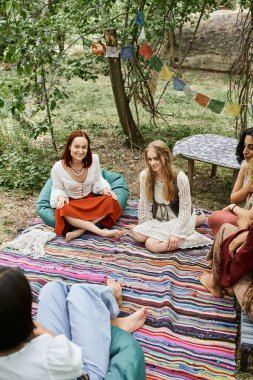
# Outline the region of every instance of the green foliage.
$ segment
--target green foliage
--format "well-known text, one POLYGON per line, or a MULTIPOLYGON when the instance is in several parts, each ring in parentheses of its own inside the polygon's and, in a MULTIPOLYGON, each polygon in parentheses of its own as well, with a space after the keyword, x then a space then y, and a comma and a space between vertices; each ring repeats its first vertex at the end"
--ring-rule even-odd
POLYGON ((86 55, 81 57, 75 58, 68 58, 66 64, 67 62, 66 75, 67 79, 69 80, 75 76, 77 76, 82 79, 86 81, 90 79, 94 80, 94 81, 99 78, 98 77, 93 71, 94 61, 90 56, 89 59, 86 55))
MULTIPOLYGON (((122 141, 122 130, 119 124, 118 117, 110 87, 110 78, 99 75, 98 82, 90 81, 84 82, 80 79, 75 77, 69 81, 68 88, 69 98, 63 107, 55 108, 54 113, 56 138, 58 142, 58 154, 54 154, 47 135, 38 137, 36 143, 29 138, 33 128, 40 128, 39 122, 43 120, 39 112, 34 116, 34 123, 30 124, 21 118, 13 125, 9 124, 1 128, 1 122, 4 126, 4 120, 0 120, 0 174, 1 184, 6 188, 19 188, 31 193, 40 190, 47 177, 54 162, 58 160, 63 150, 66 138, 71 131, 77 129, 85 129, 91 138, 92 147, 106 144, 106 137, 110 142, 110 136, 118 136, 122 141), (100 142, 102 137, 104 142, 100 142)), ((174 90, 172 85, 168 87, 161 106, 168 115, 169 125, 162 120, 158 120, 157 127, 149 123, 150 117, 146 111, 142 109, 140 115, 142 122, 140 127, 147 143, 154 139, 163 139, 172 148, 175 142, 189 135, 200 133, 214 133, 234 137, 234 130, 231 124, 231 118, 216 114, 199 106, 194 100, 188 100, 186 96, 174 90)), ((200 92, 225 101, 228 84, 225 80, 223 75, 219 74, 208 75, 204 72, 193 72, 184 73, 184 80, 190 87, 193 83, 200 92)), ((159 80, 157 94, 158 98, 164 87, 164 83, 159 80)))
POLYGON ((240 7, 243 9, 247 9, 251 8, 252 10, 252 0, 239 0, 238 2, 240 7))
MULTIPOLYGON (((83 0, 68 1, 58 0, 47 2, 42 2, 35 0, 11 0, 0 3, 0 53, 5 61, 15 64, 15 68, 17 75, 17 83, 7 85, 9 95, 1 96, 0 103, 0 109, 4 106, 7 97, 7 106, 14 116, 18 113, 25 114, 30 106, 31 99, 34 99, 32 117, 38 113, 44 113, 43 119, 32 128, 31 136, 35 138, 44 133, 50 132, 53 145, 56 150, 56 143, 54 133, 54 111, 61 106, 67 97, 63 87, 62 74, 65 73, 68 80, 76 75, 86 81, 90 79, 97 80, 95 65, 99 64, 104 73, 109 70, 105 59, 87 55, 87 51, 81 58, 70 58, 68 54, 72 46, 78 41, 85 45, 90 38, 91 33, 95 32, 103 38, 104 30, 108 27, 114 27, 117 31, 118 46, 136 43, 140 30, 135 23, 135 10, 141 9, 145 16, 145 29, 148 41, 153 41, 158 51, 164 36, 164 31, 167 27, 172 31, 188 19, 191 13, 200 11, 203 5, 203 0, 198 0, 191 2, 184 0, 175 2, 155 0, 144 2, 142 6, 139 1, 135 0, 124 2, 117 0, 95 1, 83 0)), ((131 102, 134 94, 142 99, 147 91, 147 86, 151 73, 144 60, 135 55, 139 62, 139 70, 135 69, 133 61, 124 63, 125 88, 131 102)), ((207 1, 206 11, 213 9, 221 2, 217 0, 207 1)), ((143 101, 143 106, 153 112, 148 101, 143 101)))
POLYGON ((10 189, 20 189, 26 193, 32 193, 41 188, 50 174, 50 170, 55 157, 51 150, 41 144, 37 145, 30 142, 29 137, 17 128, 9 134, 5 129, 1 128, 0 133, 0 186, 10 189))
POLYGON ((10 189, 21 189, 27 193, 34 193, 34 191, 40 189, 43 185, 48 177, 50 173, 51 164, 50 166, 45 163, 45 157, 41 157, 38 153, 39 151, 26 154, 19 152, 13 151, 2 154, 1 158, 0 167, 0 185, 4 186, 10 189))
MULTIPOLYGON (((142 2, 135 0, 123 2, 119 0, 76 0, 70 1, 56 0, 47 2, 34 0, 10 0, 0 2, 0 59, 13 64, 13 71, 0 79, 0 113, 5 117, 12 115, 14 120, 11 130, 20 127, 29 138, 38 139, 43 134, 51 136, 54 148, 61 147, 63 138, 78 125, 92 130, 96 136, 105 128, 121 133, 109 83, 106 81, 107 93, 102 91, 105 81, 98 74, 102 72, 108 74, 108 67, 106 58, 91 56, 86 41, 90 41, 93 33, 98 34, 103 41, 104 30, 109 27, 116 29, 118 46, 130 44, 136 46, 140 29, 135 23, 135 11, 138 9, 144 12, 146 37, 157 54, 168 29, 171 34, 179 26, 189 19, 192 13, 200 12, 205 4, 205 15, 228 1, 213 0, 209 1, 198 0, 189 2, 188 0, 172 1, 151 0, 142 2), (71 54, 71 47, 82 42, 85 51, 81 56, 73 58, 71 54), (77 76, 85 81, 88 91, 78 81, 78 91, 70 84, 77 76), (102 85, 91 87, 89 79, 102 81, 102 85)), ((219 116, 211 115, 211 111, 203 110, 194 111, 198 106, 190 104, 189 100, 181 98, 167 90, 163 99, 165 105, 160 105, 158 113, 154 106, 153 97, 150 96, 149 85, 153 74, 146 62, 136 51, 134 60, 121 63, 125 89, 133 114, 137 107, 141 130, 147 139, 163 137, 171 146, 175 141, 192 133, 204 132, 233 134, 232 126, 219 116), (165 117, 154 121, 146 113, 150 112, 156 116, 160 113, 165 117), (168 108, 173 102, 173 106, 168 113, 168 108)), ((36 176, 36 169, 40 173, 40 177, 44 179, 44 173, 38 164, 46 158, 35 150, 26 148, 19 150, 13 143, 10 150, 6 150, 6 141, 2 144, 0 138, 1 170, 2 183, 6 186, 13 187, 35 188, 40 186, 40 180, 36 176), (11 166, 10 162, 15 162, 15 175, 11 176, 11 166), (26 173, 25 183, 23 180, 22 173, 26 173), (30 169, 31 175, 26 175, 30 169), (25 167, 31 168, 26 172, 25 167)), ((240 5, 245 7, 253 5, 247 0, 240 0, 240 5)), ((45 164, 47 174, 49 165, 45 164)))

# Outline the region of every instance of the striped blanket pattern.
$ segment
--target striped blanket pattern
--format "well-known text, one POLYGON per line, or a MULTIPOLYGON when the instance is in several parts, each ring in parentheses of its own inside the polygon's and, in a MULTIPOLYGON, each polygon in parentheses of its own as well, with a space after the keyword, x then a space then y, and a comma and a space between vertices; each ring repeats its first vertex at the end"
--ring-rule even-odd
MULTIPOLYGON (((148 380, 156 380, 175 379, 180 380, 189 379, 220 379, 235 379, 235 342, 237 330, 236 314, 233 299, 227 295, 223 299, 212 297, 198 281, 198 275, 208 268, 203 256, 207 253, 207 247, 161 254, 152 254, 139 244, 133 241, 130 234, 125 235, 119 240, 103 238, 86 233, 82 237, 67 244, 63 238, 57 238, 47 244, 45 250, 46 256, 36 260, 31 257, 6 249, 0 251, 0 266, 18 266, 24 270, 30 282, 34 297, 34 309, 36 313, 36 301, 40 288, 46 283, 55 279, 62 279, 71 284, 76 282, 105 283, 108 277, 117 279, 123 287, 123 304, 121 308, 121 316, 125 316, 137 310, 143 305, 148 306, 148 316, 145 326, 133 334, 144 349, 148 380)), ((117 228, 124 229, 137 222, 137 202, 130 202, 119 222, 117 228)), ((200 228, 199 232, 209 235, 208 228, 200 228)))

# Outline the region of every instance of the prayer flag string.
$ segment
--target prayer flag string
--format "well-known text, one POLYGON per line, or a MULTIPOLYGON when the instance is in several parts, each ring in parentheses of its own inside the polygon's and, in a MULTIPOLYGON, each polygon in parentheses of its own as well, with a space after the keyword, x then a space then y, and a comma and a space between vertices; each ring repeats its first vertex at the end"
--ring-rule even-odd
MULTIPOLYGON (((134 23, 141 28, 140 34, 137 40, 137 46, 136 53, 143 57, 148 63, 151 69, 159 72, 159 79, 169 82, 173 79, 173 88, 177 91, 183 91, 187 98, 195 100, 199 105, 212 111, 218 114, 222 113, 226 116, 239 117, 243 106, 248 106, 250 115, 253 117, 253 104, 236 104, 228 102, 227 103, 212 98, 196 91, 190 87, 179 78, 163 63, 158 55, 154 53, 146 40, 146 36, 144 27, 145 21, 143 12, 136 10, 135 15, 134 23)), ((99 55, 103 55, 107 58, 120 58, 123 60, 132 60, 135 53, 135 46, 129 46, 118 47, 112 46, 104 46, 99 40, 93 40, 91 51, 94 54, 99 55)))

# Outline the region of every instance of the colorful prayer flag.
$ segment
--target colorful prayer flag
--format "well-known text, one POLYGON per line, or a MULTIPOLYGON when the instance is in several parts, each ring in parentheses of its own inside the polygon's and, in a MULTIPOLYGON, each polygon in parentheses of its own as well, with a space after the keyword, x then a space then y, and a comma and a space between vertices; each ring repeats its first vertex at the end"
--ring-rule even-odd
POLYGON ((141 55, 147 60, 148 60, 153 56, 153 52, 151 48, 150 47, 146 41, 141 47, 140 45, 139 51, 138 49, 140 55, 141 55))
POLYGON ((197 94, 198 93, 187 85, 185 85, 185 88, 184 86, 183 90, 186 96, 190 99, 195 99, 195 98, 197 94))
POLYGON ((170 81, 173 77, 174 76, 174 72, 170 71, 168 67, 165 65, 164 64, 161 70, 159 75, 160 79, 167 80, 165 81, 170 81))
POLYGON ((163 66, 163 64, 159 57, 157 55, 153 55, 149 61, 149 64, 151 68, 158 72, 160 72, 163 66))
POLYGON ((135 20, 135 24, 141 26, 145 25, 144 24, 144 16, 143 12, 142 12, 138 10, 136 12, 135 20))
POLYGON ((225 105, 225 102, 223 102, 213 99, 212 98, 208 104, 207 108, 214 112, 218 114, 222 111, 225 105))
POLYGON ((195 98, 195 100, 200 106, 204 107, 208 107, 207 106, 211 98, 202 94, 198 93, 197 94, 195 98))
POLYGON ((120 47, 116 47, 106 46, 106 50, 105 57, 110 58, 108 57, 114 58, 118 58, 119 56, 120 51, 121 49, 120 47))
POLYGON ((133 58, 134 52, 134 47, 132 46, 126 46, 121 48, 120 53, 121 59, 126 60, 131 60, 133 58))
POLYGON ((137 43, 139 46, 142 42, 146 41, 146 39, 145 30, 143 26, 140 33, 140 34, 138 38, 137 43))
POLYGON ((241 110, 241 105, 239 104, 226 103, 224 113, 226 116, 230 116, 239 117, 241 110))
POLYGON ((173 81, 173 85, 175 90, 178 91, 182 91, 186 85, 185 84, 182 80, 174 76, 173 81))

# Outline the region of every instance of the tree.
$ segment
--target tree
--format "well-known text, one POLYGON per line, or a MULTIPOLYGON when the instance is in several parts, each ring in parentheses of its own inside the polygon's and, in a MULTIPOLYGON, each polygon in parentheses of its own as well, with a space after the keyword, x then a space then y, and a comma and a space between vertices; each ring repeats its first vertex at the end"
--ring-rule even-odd
MULTIPOLYGON (((188 20, 192 12, 199 12, 200 16, 196 28, 196 32, 202 16, 223 3, 217 0, 196 0, 192 2, 185 0, 128 0, 124 3, 118 0, 53 0, 10 0, 0 2, 1 27, 0 34, 0 52, 3 51, 4 60, 15 64, 18 80, 5 86, 5 91, 11 99, 10 108, 14 116, 23 120, 27 106, 33 103, 33 113, 39 113, 43 116, 40 122, 35 125, 26 120, 25 124, 35 138, 41 133, 50 132, 55 150, 56 148, 53 123, 53 112, 67 96, 61 84, 61 77, 64 72, 69 79, 74 75, 79 75, 84 80, 97 78, 92 72, 92 61, 98 58, 85 56, 77 60, 69 59, 68 50, 78 41, 85 41, 90 38, 92 33, 99 33, 102 39, 105 30, 111 27, 116 30, 118 46, 131 45, 135 47, 133 59, 124 62, 119 59, 108 59, 110 76, 117 109, 124 136, 129 144, 141 145, 143 141, 140 130, 139 108, 142 106, 150 115, 150 122, 156 126, 156 119, 160 117, 167 123, 166 116, 162 114, 154 98, 155 91, 158 74, 150 67, 149 62, 141 57, 138 52, 140 28, 135 22, 135 14, 137 10, 144 13, 146 37, 156 55, 162 57, 169 39, 171 52, 171 61, 173 65, 173 45, 175 28, 180 27, 188 20)), ((180 70, 183 61, 192 45, 193 39, 178 65, 180 70)), ((4 99, 1 99, 0 106, 4 104, 4 99)))
MULTIPOLYGON (((36 138, 42 133, 50 132, 53 146, 57 150, 53 121, 53 112, 68 95, 62 85, 62 76, 68 63, 68 58, 65 52, 64 41, 66 30, 70 34, 77 30, 72 28, 74 10, 61 0, 50 1, 29 1, 13 0, 0 3, 1 24, 0 41, 3 52, 3 60, 13 64, 17 75, 14 80, 7 82, 2 88, 7 103, 14 117, 22 122, 23 126, 29 130, 30 136, 36 138), (40 113, 40 121, 35 123, 30 122, 31 116, 40 113)), ((82 70, 83 79, 96 78, 88 69, 89 63, 83 63, 86 70, 82 70)), ((4 99, 0 99, 0 107, 4 105, 4 99)), ((69 71, 73 69, 70 62, 69 71)))
POLYGON ((253 53, 253 5, 252 1, 243 1, 239 4, 243 7, 249 7, 248 12, 243 25, 243 29, 239 37, 239 53, 233 64, 230 75, 230 89, 228 93, 228 97, 232 102, 241 104, 242 106, 240 117, 236 119, 236 130, 237 134, 240 133, 248 127, 248 122, 249 116, 252 121, 253 87, 253 73, 252 69, 253 53))

